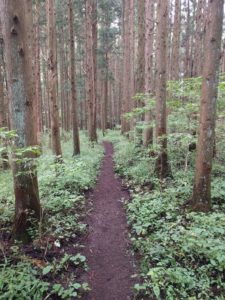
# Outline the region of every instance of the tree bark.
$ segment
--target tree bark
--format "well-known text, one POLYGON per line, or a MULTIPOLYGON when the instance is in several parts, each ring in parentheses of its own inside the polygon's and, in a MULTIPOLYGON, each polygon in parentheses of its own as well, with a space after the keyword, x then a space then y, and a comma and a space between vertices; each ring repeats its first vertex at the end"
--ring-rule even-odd
POLYGON ((145 89, 145 4, 146 0, 141 0, 143 1, 138 1, 138 41, 137 60, 137 75, 136 92, 139 93, 144 93, 145 89))
POLYGON ((52 148, 54 155, 58 156, 62 156, 61 144, 60 137, 59 114, 57 99, 57 60, 56 49, 57 45, 56 38, 56 33, 55 10, 55 4, 54 0, 46 0, 47 26, 48 48, 48 76, 49 98, 50 103, 51 125, 51 136, 52 148))
POLYGON ((86 96, 88 115, 88 133, 90 141, 95 142, 96 140, 96 123, 95 109, 96 101, 95 72, 95 68, 94 64, 96 61, 94 58, 94 49, 93 44, 94 46, 93 31, 93 16, 94 12, 93 8, 93 0, 86 0, 86 96))
MULTIPOLYGON (((18 137, 16 141, 16 147, 22 148, 34 145, 36 140, 34 128, 34 101, 32 67, 32 54, 28 45, 29 35, 29 31, 32 26, 31 22, 32 18, 27 15, 26 1, 22 0, 2 0, 0 3, 0 13, 3 30, 5 48, 6 66, 7 78, 9 95, 12 114, 12 127, 17 130, 18 137)), ((32 215, 39 221, 41 217, 41 208, 39 199, 37 173, 34 165, 22 162, 15 162, 16 156, 13 165, 14 188, 15 198, 15 208, 14 231, 15 236, 25 241, 27 238, 26 230, 29 224, 29 219, 32 215)), ((32 154, 25 157, 32 159, 32 154)))
POLYGON ((202 92, 200 110, 200 124, 199 128, 197 152, 195 178, 191 205, 194 210, 206 212, 211 209, 211 177, 213 154, 214 150, 215 130, 216 109, 217 101, 219 67, 223 17, 223 10, 224 0, 211 0, 209 2, 206 35, 206 43, 204 61, 202 92))
MULTIPOLYGON (((154 4, 155 0, 146 0, 146 34, 145 55, 145 92, 147 100, 146 99, 145 105, 148 105, 148 98, 153 95, 153 89, 152 91, 153 81, 153 55, 154 33, 154 4)), ((150 124, 152 120, 152 112, 148 111, 145 114, 145 126, 143 134, 143 145, 146 147, 153 143, 153 129, 151 124, 150 124)))
POLYGON ((180 43, 181 23, 181 5, 180 0, 176 0, 175 3, 175 12, 173 28, 172 50, 171 59, 171 79, 174 80, 178 80, 180 76, 180 68, 179 64, 180 60, 180 43))
POLYGON ((131 68, 130 61, 130 39, 129 34, 130 36, 129 27, 129 22, 130 4, 128 0, 124 0, 123 3, 123 75, 122 96, 122 117, 121 132, 124 133, 128 132, 130 129, 130 125, 129 123, 123 115, 129 112, 130 90, 129 92, 130 84, 130 66, 131 68))
POLYGON ((170 174, 170 170, 168 162, 167 147, 167 122, 166 99, 166 94, 167 56, 167 35, 168 13, 168 0, 157 0, 157 25, 158 23, 157 32, 157 47, 156 51, 157 55, 156 60, 156 115, 156 138, 160 148, 157 160, 156 161, 156 172, 159 178, 162 179, 168 177, 170 174))
POLYGON ((75 73, 76 75, 75 62, 75 51, 74 36, 74 32, 73 25, 74 27, 73 20, 74 20, 73 13, 72 1, 70 0, 68 2, 69 29, 69 33, 70 53, 70 75, 71 95, 72 119, 73 139, 73 155, 79 155, 80 153, 80 145, 79 132, 78 123, 77 104, 77 99, 76 84, 75 73))
POLYGON ((37 140, 38 144, 41 144, 42 121, 42 98, 41 83, 41 79, 40 58, 40 1, 36 0, 35 5, 35 95, 36 99, 35 104, 36 124, 37 136, 37 140))

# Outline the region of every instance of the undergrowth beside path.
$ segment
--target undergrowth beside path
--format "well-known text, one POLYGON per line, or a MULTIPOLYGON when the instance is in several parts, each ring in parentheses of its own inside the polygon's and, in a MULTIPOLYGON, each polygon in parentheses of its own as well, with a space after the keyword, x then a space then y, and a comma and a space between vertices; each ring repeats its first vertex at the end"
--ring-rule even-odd
POLYGON ((64 299, 70 299, 77 298, 83 292, 89 290, 88 284, 84 282, 80 282, 80 276, 87 268, 86 258, 82 253, 83 247, 80 242, 82 236, 86 230, 86 226, 82 221, 85 214, 85 192, 94 186, 100 166, 103 155, 103 151, 102 146, 97 145, 93 147, 90 145, 86 137, 82 134, 82 139, 81 144, 82 152, 80 156, 76 157, 72 157, 72 144, 70 134, 64 136, 63 151, 64 155, 63 159, 63 163, 56 163, 54 156, 50 155, 50 150, 44 147, 42 156, 37 159, 40 196, 44 216, 38 230, 29 232, 32 242, 31 244, 24 246, 18 242, 11 242, 11 228, 14 211, 14 202, 12 184, 12 177, 9 171, 0 172, 0 252, 0 300, 7 300, 17 299, 22 300, 64 299))
POLYGON ((132 201, 126 203, 126 208, 128 220, 131 230, 131 237, 133 249, 140 257, 140 272, 141 282, 134 285, 137 299, 162 299, 173 300, 177 299, 200 300, 221 300, 225 299, 225 222, 224 214, 225 210, 224 176, 225 168, 220 164, 218 168, 214 162, 214 174, 212 186, 213 211, 207 214, 190 212, 184 209, 184 205, 191 196, 192 189, 194 153, 187 171, 181 167, 182 159, 179 147, 169 147, 173 178, 164 182, 159 182, 154 173, 154 157, 149 157, 149 151, 136 143, 128 140, 115 131, 108 134, 107 139, 112 141, 114 145, 116 170, 125 180, 131 191, 132 201))

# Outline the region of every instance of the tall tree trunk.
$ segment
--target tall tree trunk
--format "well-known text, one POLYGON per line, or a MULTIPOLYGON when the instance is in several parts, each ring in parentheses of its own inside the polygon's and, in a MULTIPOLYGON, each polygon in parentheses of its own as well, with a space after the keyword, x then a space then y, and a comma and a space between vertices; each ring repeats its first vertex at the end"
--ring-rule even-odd
POLYGON ((92 0, 92 9, 93 15, 92 26, 93 46, 93 57, 94 77, 94 90, 93 109, 92 133, 92 137, 91 140, 95 142, 97 142, 97 58, 98 38, 98 21, 97 4, 97 0, 92 0))
POLYGON ((157 3, 157 47, 156 51, 157 55, 156 60, 156 103, 156 138, 160 148, 158 156, 156 163, 156 172, 159 178, 163 179, 170 175, 169 168, 167 150, 167 122, 166 99, 166 94, 167 56, 167 35, 168 13, 168 0, 158 0, 157 3))
MULTIPOLYGON (((28 45, 29 37, 29 29, 34 25, 31 23, 32 17, 27 15, 27 9, 25 0, 2 0, 0 3, 0 14, 3 27, 3 32, 5 48, 6 65, 8 88, 12 113, 12 127, 17 130, 18 137, 16 141, 17 147, 21 148, 35 145, 36 139, 33 120, 34 116, 34 101, 32 67, 32 54, 28 45)), ((41 208, 39 199, 37 175, 35 166, 30 166, 22 161, 18 163, 14 160, 13 168, 15 203, 14 233, 17 238, 24 239, 27 237, 26 230, 29 224, 28 217, 33 216, 39 220, 41 217, 41 208)), ((32 154, 25 157, 32 159, 32 154)))
POLYGON ((183 69, 184 77, 187 78, 191 76, 191 62, 192 60, 190 54, 191 56, 190 49, 190 39, 191 35, 190 28, 190 0, 188 0, 186 1, 186 5, 185 7, 187 11, 186 18, 186 24, 185 43, 185 47, 184 64, 183 69))
MULTIPOLYGON (((4 51, 2 31, 1 21, 0 24, 0 128, 7 128, 7 109, 8 111, 7 102, 7 97, 5 97, 4 92, 4 62, 3 53, 4 51)), ((3 150, 1 154, 2 160, 2 168, 5 170, 9 168, 8 155, 7 150, 3 150)))
POLYGON ((223 16, 223 10, 224 0, 212 0, 209 1, 206 37, 206 43, 204 61, 202 92, 200 108, 200 121, 197 152, 195 177, 192 200, 191 203, 194 210, 207 212, 211 209, 211 174, 215 135, 215 127, 216 111, 219 67, 221 43, 223 16))
POLYGON ((42 143, 41 142, 42 122, 42 98, 41 83, 41 79, 40 58, 40 1, 36 0, 35 5, 35 98, 35 108, 36 120, 37 140, 38 144, 42 143))
POLYGON ((129 11, 130 4, 128 0, 124 0, 123 3, 123 76, 122 97, 122 124, 121 129, 122 133, 125 133, 129 131, 130 127, 130 126, 129 122, 125 119, 124 114, 129 112, 130 90, 129 92, 130 84, 130 66, 131 68, 130 61, 130 41, 129 34, 130 36, 129 27, 129 17, 130 9, 129 11))
POLYGON ((75 51, 74 36, 74 32, 73 25, 74 27, 73 20, 73 13, 72 0, 69 0, 68 3, 69 26, 70 38, 69 36, 70 48, 70 75, 71 95, 71 99, 72 115, 72 119, 73 139, 73 155, 79 155, 80 153, 80 147, 79 132, 78 123, 77 104, 77 100, 76 83, 75 76, 76 72, 75 67, 75 51))
POLYGON ((138 1, 138 41, 137 60, 137 73, 136 92, 139 93, 144 93, 145 89, 145 40, 145 0, 141 1, 138 1))
MULTIPOLYGON (((153 94, 152 86, 153 78, 153 69, 152 71, 153 65, 153 55, 154 33, 154 4, 155 0, 146 0, 146 34, 145 55, 145 92, 147 100, 146 99, 145 105, 148 105, 148 101, 149 97, 153 94)), ((143 143, 145 147, 147 147, 151 144, 153 143, 153 129, 151 124, 150 123, 152 120, 152 114, 149 110, 145 114, 145 126, 143 134, 143 143)))
POLYGON ((5 127, 6 124, 4 124, 5 116, 4 99, 4 78, 3 71, 4 73, 3 66, 4 66, 3 59, 3 43, 2 30, 1 21, 0 24, 0 128, 3 127, 5 127))
POLYGON ((96 100, 95 74, 94 57, 93 48, 94 50, 93 44, 94 46, 93 33, 93 0, 86 0, 86 96, 88 115, 88 133, 90 141, 96 141, 96 130, 95 123, 94 108, 96 100))
POLYGON ((179 77, 180 70, 179 66, 180 58, 180 43, 181 23, 181 5, 180 1, 182 0, 175 0, 175 12, 173 30, 172 48, 171 61, 171 79, 174 80, 178 80, 180 76, 179 77))
MULTIPOLYGON (((129 56, 130 60, 130 85, 129 89, 130 91, 129 108, 128 106, 129 111, 132 111, 133 110, 135 106, 133 97, 135 96, 135 5, 134 0, 130 0, 130 7, 129 22, 129 26, 130 34, 129 32, 130 38, 129 36, 130 42, 129 40, 130 48, 130 52, 129 56)), ((131 130, 134 126, 134 122, 133 119, 130 123, 131 130)))
POLYGON ((49 97, 50 104, 51 122, 51 137, 52 147, 53 153, 57 156, 62 156, 61 144, 60 137, 59 116, 59 112, 57 100, 57 57, 56 53, 57 53, 56 49, 57 45, 56 40, 56 33, 55 10, 55 0, 46 0, 47 20, 47 26, 48 48, 48 75, 49 97))
POLYGON ((203 13, 204 5, 204 0, 198 0, 196 16, 196 28, 195 41, 193 67, 193 76, 201 76, 202 74, 202 65, 203 59, 202 61, 203 53, 203 31, 204 17, 203 13))

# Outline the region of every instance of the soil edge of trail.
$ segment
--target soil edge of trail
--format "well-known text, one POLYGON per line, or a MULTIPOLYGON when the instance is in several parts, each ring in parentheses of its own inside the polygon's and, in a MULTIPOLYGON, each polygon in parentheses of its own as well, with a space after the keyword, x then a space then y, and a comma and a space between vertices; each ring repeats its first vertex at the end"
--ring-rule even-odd
POLYGON ((87 257, 89 269, 87 279, 91 289, 89 293, 84 295, 81 299, 84 300, 127 300, 133 298, 132 288, 134 284, 132 277, 135 273, 135 260, 130 251, 130 242, 128 236, 128 227, 124 208, 123 207, 122 200, 130 198, 128 191, 122 185, 121 179, 117 177, 114 170, 113 155, 113 145, 109 142, 103 142, 105 154, 99 176, 95 187, 92 192, 88 195, 87 202, 92 202, 92 209, 86 219, 88 226, 88 233, 84 244, 85 248, 84 253, 87 257))

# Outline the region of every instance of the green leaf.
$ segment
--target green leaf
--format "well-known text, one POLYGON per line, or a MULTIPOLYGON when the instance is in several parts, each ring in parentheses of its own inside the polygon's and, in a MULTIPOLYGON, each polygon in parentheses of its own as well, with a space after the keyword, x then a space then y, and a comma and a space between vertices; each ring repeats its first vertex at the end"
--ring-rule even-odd
POLYGON ((52 271, 53 270, 53 266, 49 265, 50 266, 46 266, 42 271, 42 274, 45 275, 46 275, 52 271))

